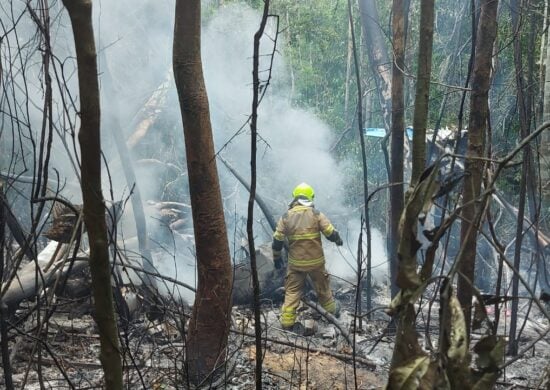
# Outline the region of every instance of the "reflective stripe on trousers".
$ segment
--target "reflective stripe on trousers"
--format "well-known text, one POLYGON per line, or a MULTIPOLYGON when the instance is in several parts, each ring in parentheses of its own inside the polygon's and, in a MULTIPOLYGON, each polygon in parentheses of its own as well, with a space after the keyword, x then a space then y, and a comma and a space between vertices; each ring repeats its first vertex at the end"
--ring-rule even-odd
POLYGON ((281 311, 280 321, 282 326, 285 327, 291 327, 295 324, 297 315, 296 314, 296 308, 288 308, 284 306, 283 307, 281 311))
POLYGON ((336 304, 333 298, 328 276, 324 264, 311 270, 304 271, 292 265, 289 265, 285 282, 285 300, 281 312, 281 322, 282 326, 287 327, 294 325, 296 318, 296 312, 303 294, 303 289, 307 275, 309 275, 313 283, 313 285, 318 297, 318 301, 324 309, 331 313, 335 313, 336 304))

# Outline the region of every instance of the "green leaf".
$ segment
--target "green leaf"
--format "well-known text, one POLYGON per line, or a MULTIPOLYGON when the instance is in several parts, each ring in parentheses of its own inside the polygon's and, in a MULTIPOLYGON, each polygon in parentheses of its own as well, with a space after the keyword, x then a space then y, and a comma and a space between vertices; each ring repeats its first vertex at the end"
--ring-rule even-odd
POLYGON ((418 389, 421 380, 428 370, 430 363, 430 357, 422 355, 412 358, 403 364, 392 369, 389 376, 389 380, 387 388, 389 390, 409 390, 418 389))
POLYGON ((449 347, 447 351, 447 355, 450 360, 461 361, 467 357, 468 349, 466 325, 461 306, 457 298, 453 295, 449 300, 450 316, 450 320, 448 324, 449 328, 448 330, 449 340, 449 347))

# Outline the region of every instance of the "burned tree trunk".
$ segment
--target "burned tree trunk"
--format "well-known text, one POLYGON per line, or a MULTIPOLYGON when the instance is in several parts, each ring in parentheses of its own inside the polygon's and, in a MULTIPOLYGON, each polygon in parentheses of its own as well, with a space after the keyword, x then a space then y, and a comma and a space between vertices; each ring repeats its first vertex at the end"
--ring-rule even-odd
POLYGON ((468 130, 468 136, 467 157, 465 161, 465 176, 463 194, 463 207, 461 227, 461 251, 457 260, 459 264, 459 271, 457 295, 464 313, 468 338, 470 334, 472 293, 476 254, 478 226, 479 214, 483 212, 483 205, 476 201, 480 195, 484 164, 480 158, 484 156, 485 138, 489 114, 488 103, 488 94, 491 77, 491 65, 493 46, 497 34, 496 23, 498 1, 481 0, 481 12, 477 34, 472 84, 473 88, 470 103, 470 116, 468 130))
POLYGON ((74 37, 78 70, 81 127, 78 135, 81 151, 81 180, 84 221, 88 232, 90 251, 90 268, 92 279, 92 287, 96 313, 95 319, 98 326, 101 346, 100 358, 105 375, 105 384, 107 389, 122 389, 122 369, 117 326, 113 303, 105 211, 105 206, 102 193, 101 180, 100 112, 100 106, 97 63, 92 21, 92 0, 63 0, 63 4, 67 8, 71 21, 74 37))
POLYGON ((230 323, 232 271, 219 182, 218 178, 207 94, 205 88, 202 69, 200 37, 201 15, 200 0, 176 0, 173 51, 173 68, 183 121, 190 192, 198 269, 198 280, 196 297, 187 337, 187 365, 189 382, 199 383, 224 362, 230 323))

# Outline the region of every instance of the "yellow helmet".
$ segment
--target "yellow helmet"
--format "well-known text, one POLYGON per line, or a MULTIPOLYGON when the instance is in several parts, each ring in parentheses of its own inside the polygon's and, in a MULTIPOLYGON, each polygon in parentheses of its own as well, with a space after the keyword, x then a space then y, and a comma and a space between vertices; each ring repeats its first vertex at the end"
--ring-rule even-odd
POLYGON ((313 201, 313 199, 315 195, 313 188, 309 185, 305 183, 302 183, 297 186, 294 189, 292 194, 293 198, 297 198, 299 196, 305 196, 309 201, 313 201))

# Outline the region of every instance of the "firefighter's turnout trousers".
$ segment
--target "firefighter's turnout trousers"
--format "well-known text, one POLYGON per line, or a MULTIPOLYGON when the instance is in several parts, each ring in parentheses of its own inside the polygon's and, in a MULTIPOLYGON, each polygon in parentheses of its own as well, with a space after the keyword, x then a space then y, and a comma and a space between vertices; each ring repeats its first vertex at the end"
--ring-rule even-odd
POLYGON ((333 298, 330 288, 328 275, 325 269, 325 261, 321 239, 321 233, 329 240, 334 242, 341 241, 338 233, 327 217, 312 206, 300 205, 299 200, 292 203, 289 209, 279 220, 273 236, 273 242, 272 246, 274 259, 280 257, 285 237, 288 241, 289 246, 288 255, 288 266, 285 284, 285 299, 281 315, 281 323, 283 327, 292 327, 296 320, 296 310, 299 306, 306 277, 310 276, 318 296, 318 300, 325 310, 331 313, 335 313, 337 305, 333 298))
POLYGON ((285 298, 283 307, 282 307, 280 320, 283 327, 292 327, 296 321, 297 314, 296 312, 301 300, 307 275, 311 276, 310 277, 318 297, 318 300, 322 307, 330 313, 336 312, 336 303, 332 295, 329 280, 329 276, 325 269, 324 264, 310 268, 305 268, 294 266, 289 264, 285 281, 285 298))

